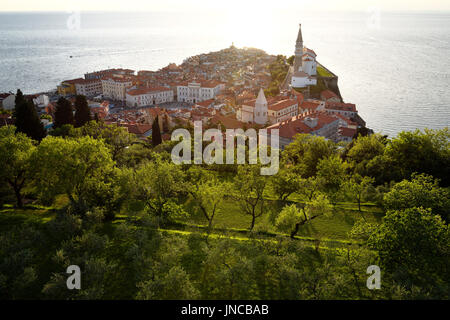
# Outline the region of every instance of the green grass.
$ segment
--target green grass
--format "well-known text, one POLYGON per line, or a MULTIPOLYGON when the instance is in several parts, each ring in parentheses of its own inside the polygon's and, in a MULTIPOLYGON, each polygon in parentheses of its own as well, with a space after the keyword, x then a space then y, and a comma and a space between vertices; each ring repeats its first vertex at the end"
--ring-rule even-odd
MULTIPOLYGON (((377 223, 381 222, 382 210, 369 203, 362 204, 362 212, 358 212, 357 203, 343 202, 337 204, 331 217, 319 217, 300 227, 297 239, 310 243, 316 240, 321 240, 321 245, 332 247, 347 245, 348 241, 348 234, 357 220, 362 218, 369 222, 377 223)), ((243 214, 238 202, 227 198, 215 216, 212 233, 217 237, 224 234, 228 237, 243 239, 248 239, 254 236, 248 232, 251 222, 251 216, 243 214)), ((57 198, 52 207, 36 206, 30 205, 21 210, 8 206, 0 210, 0 231, 7 230, 15 225, 28 224, 43 224, 54 218, 56 210, 67 205, 67 198, 63 196, 57 198)), ((270 240, 278 236, 289 236, 279 232, 273 225, 278 214, 286 204, 303 202, 299 196, 291 196, 288 201, 278 201, 270 192, 266 194, 265 207, 265 214, 257 219, 255 229, 259 237, 270 240)), ((207 231, 207 221, 201 212, 196 208, 193 200, 188 197, 184 203, 186 209, 191 215, 175 224, 164 227, 175 232, 190 234, 195 232, 202 234, 207 231)), ((122 211, 111 223, 110 227, 137 218, 122 211)))
POLYGON ((22 209, 19 209, 11 207, 7 207, 0 210, 0 232, 9 230, 11 227, 19 225, 30 224, 34 225, 43 224, 53 219, 55 215, 54 211, 48 208, 42 207, 37 207, 27 206, 22 209))
MULTIPOLYGON (((333 216, 329 218, 323 216, 315 219, 309 222, 300 228, 298 235, 302 237, 308 237, 318 239, 332 239, 343 240, 348 239, 348 233, 352 228, 356 221, 364 217, 368 222, 379 223, 381 220, 382 214, 381 210, 372 205, 363 205, 361 214, 357 208, 357 204, 345 202, 337 204, 333 216)), ((239 204, 232 200, 227 200, 222 206, 220 212, 217 213, 214 219, 214 227, 222 229, 239 229, 248 230, 251 223, 251 216, 243 214, 239 204)), ((266 213, 261 217, 256 220, 256 227, 257 231, 262 222, 267 221, 273 222, 277 215, 286 203, 274 200, 266 200, 266 213)), ((188 211, 192 215, 182 222, 193 224, 206 225, 207 221, 201 212, 195 210, 192 199, 188 199, 185 204, 188 211)), ((264 226, 264 231, 275 233, 276 231, 273 227, 269 227, 264 226)))
POLYGON ((323 67, 320 65, 318 65, 317 68, 317 72, 318 76, 323 77, 334 77, 334 75, 329 72, 323 67))

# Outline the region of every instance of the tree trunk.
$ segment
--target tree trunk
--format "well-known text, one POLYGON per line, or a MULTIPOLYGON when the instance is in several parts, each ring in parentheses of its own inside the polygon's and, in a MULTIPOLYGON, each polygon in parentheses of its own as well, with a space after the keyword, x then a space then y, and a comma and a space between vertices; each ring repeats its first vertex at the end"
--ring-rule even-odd
POLYGON ((14 190, 17 202, 17 207, 21 209, 22 207, 23 209, 23 205, 22 196, 20 190, 20 188, 16 187, 15 186, 14 190))
POLYGON ((252 220, 250 228, 250 231, 252 231, 254 227, 255 223, 255 218, 256 220, 255 214, 252 215, 252 220))
POLYGON ((292 240, 293 238, 294 240, 295 235, 297 234, 299 229, 300 223, 297 223, 295 226, 294 232, 293 230, 291 234, 290 236, 292 240))

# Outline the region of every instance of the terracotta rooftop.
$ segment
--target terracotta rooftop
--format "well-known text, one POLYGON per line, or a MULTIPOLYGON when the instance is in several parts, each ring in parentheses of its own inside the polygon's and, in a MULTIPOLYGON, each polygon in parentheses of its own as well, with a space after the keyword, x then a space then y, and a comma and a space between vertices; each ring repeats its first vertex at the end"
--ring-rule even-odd
POLYGON ((330 90, 325 90, 321 92, 321 96, 325 99, 327 100, 333 98, 338 98, 338 97, 335 93, 330 90))
POLYGON ((324 126, 338 120, 338 118, 327 114, 323 112, 319 112, 317 113, 313 113, 305 116, 301 115, 293 117, 287 120, 273 125, 267 128, 269 133, 272 129, 279 129, 279 136, 284 138, 291 139, 297 134, 302 133, 310 133, 318 130, 324 126), (305 123, 306 118, 317 118, 317 126, 312 128, 305 123))

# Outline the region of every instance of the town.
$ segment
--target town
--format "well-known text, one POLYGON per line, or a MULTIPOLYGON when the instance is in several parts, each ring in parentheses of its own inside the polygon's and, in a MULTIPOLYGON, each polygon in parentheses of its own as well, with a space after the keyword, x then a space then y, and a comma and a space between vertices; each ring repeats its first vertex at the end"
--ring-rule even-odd
MULTIPOLYGON (((279 130, 281 149, 292 142, 296 134, 305 133, 320 136, 335 142, 350 142, 358 133, 367 132, 365 121, 359 116, 355 105, 343 101, 337 85, 337 76, 318 62, 316 52, 303 45, 302 29, 300 24, 293 57, 268 55, 264 51, 252 48, 239 49, 233 45, 220 51, 189 57, 180 65, 172 63, 158 71, 136 70, 117 68, 85 73, 84 78, 63 80, 54 91, 24 96, 34 102, 46 130, 52 130, 54 117, 60 97, 65 97, 73 106, 76 96, 82 95, 86 97, 92 118, 123 127, 143 140, 151 136, 153 122, 157 119, 163 140, 169 140, 171 132, 176 128, 192 126, 195 121, 201 121, 204 129, 213 128, 225 129, 250 128, 259 129, 266 128, 269 133, 275 129, 279 130)), ((0 102, 4 111, 0 116, 0 126, 14 123, 11 113, 15 106, 15 93, 0 93, 0 102)))

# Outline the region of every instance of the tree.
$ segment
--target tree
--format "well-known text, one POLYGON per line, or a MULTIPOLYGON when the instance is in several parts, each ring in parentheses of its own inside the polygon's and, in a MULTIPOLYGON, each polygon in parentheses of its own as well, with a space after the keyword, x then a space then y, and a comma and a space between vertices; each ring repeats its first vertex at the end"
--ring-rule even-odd
POLYGON ((450 236, 449 227, 444 223, 439 215, 434 215, 430 209, 416 208, 403 210, 389 211, 383 219, 382 224, 373 232, 368 240, 369 248, 377 251, 381 265, 385 272, 394 274, 394 278, 402 285, 410 289, 414 285, 434 291, 442 290, 448 294, 449 282, 450 250, 449 252, 450 236))
POLYGON ((287 164, 295 165, 294 166, 293 170, 303 178, 308 178, 316 175, 319 160, 326 158, 332 155, 336 152, 336 146, 333 142, 326 140, 322 137, 315 136, 307 134, 297 134, 293 142, 286 147, 282 155, 282 160, 287 164))
POLYGON ((21 208, 23 207, 22 194, 22 190, 31 179, 32 177, 32 172, 30 164, 30 158, 35 150, 32 140, 24 134, 20 132, 15 133, 15 127, 11 126, 5 126, 0 128, 0 180, 7 182, 14 192, 16 199, 17 207, 21 208))
POLYGON ((178 195, 182 192, 184 175, 179 166, 172 163, 163 161, 156 158, 154 162, 144 162, 136 171, 133 175, 130 184, 131 193, 139 200, 144 201, 147 206, 149 211, 164 222, 170 221, 186 214, 181 206, 177 205, 176 200, 178 195))
POLYGON ((81 127, 74 130, 70 133, 71 136, 78 137, 85 136, 89 136, 95 139, 103 139, 107 146, 111 151, 112 157, 115 162, 126 148, 138 142, 136 136, 128 132, 126 128, 115 125, 110 125, 100 122, 90 121, 81 127))
POLYGON ((356 200, 358 204, 358 209, 360 213, 361 211, 361 204, 363 197, 364 194, 372 184, 374 181, 374 179, 370 177, 364 176, 366 177, 362 177, 358 174, 354 174, 346 183, 347 190, 349 191, 356 200))
POLYGON ((389 176, 386 172, 386 164, 387 160, 384 156, 385 149, 388 142, 387 138, 379 134, 375 134, 367 136, 360 136, 350 144, 350 149, 346 152, 344 157, 348 162, 353 172, 362 176, 369 176, 375 178, 378 184, 380 184, 386 181, 389 182, 389 176))
POLYGON ((312 200, 306 203, 306 204, 303 208, 299 209, 296 204, 285 206, 276 219, 275 226, 281 231, 290 233, 290 237, 293 239, 298 232, 300 227, 301 226, 314 219, 321 216, 329 216, 332 212, 330 203, 325 195, 319 194, 312 200))
POLYGON ((18 89, 15 101, 15 107, 13 115, 15 119, 15 124, 17 131, 25 134, 31 138, 35 140, 40 141, 45 137, 46 133, 45 129, 43 125, 40 120, 35 107, 32 102, 24 98, 22 92, 18 89))
POLYGON ((296 174, 287 168, 282 168, 276 175, 272 176, 271 183, 272 188, 280 200, 284 201, 292 194, 299 191, 302 180, 300 176, 296 174))
POLYGON ((154 147, 162 143, 161 132, 159 125, 159 117, 157 116, 152 125, 152 143, 154 147))
POLYGON ((225 199, 225 197, 229 190, 228 184, 222 182, 215 177, 207 180, 203 180, 198 183, 192 183, 189 188, 189 192, 195 200, 197 205, 203 214, 205 218, 208 222, 208 233, 210 233, 215 215, 220 211, 220 207, 225 199))
POLYGON ((66 99, 62 97, 57 101, 56 108, 54 115, 54 128, 58 128, 64 125, 68 124, 73 125, 74 123, 73 111, 72 107, 71 102, 66 99))
POLYGON ((290 56, 287 60, 287 63, 292 66, 295 58, 295 55, 290 56))
POLYGON ((246 165, 242 166, 239 166, 237 174, 234 180, 234 189, 233 196, 239 203, 244 214, 252 216, 251 224, 249 230, 252 231, 254 227, 257 218, 263 215, 264 211, 264 193, 267 183, 266 177, 260 175, 260 167, 255 165, 246 165))
POLYGON ((58 137, 51 137, 49 136, 41 142, 32 160, 38 167, 36 181, 39 191, 44 202, 51 202, 56 195, 63 193, 67 195, 73 208, 78 212, 83 213, 93 206, 104 206, 108 201, 112 201, 113 197, 114 178, 118 169, 114 169, 114 163, 108 149, 102 141, 96 140, 90 137, 84 137, 73 139, 65 139, 58 137))
POLYGON ((77 95, 75 101, 75 110, 74 123, 76 128, 84 125, 88 122, 91 121, 91 116, 89 107, 85 96, 83 95, 77 95))
POLYGON ((386 193, 383 198, 384 202, 384 207, 388 210, 403 210, 409 208, 417 207, 430 208, 434 214, 438 214, 446 221, 450 221, 450 194, 448 190, 439 187, 439 180, 425 174, 413 174, 411 181, 405 180, 394 185, 390 192, 386 193))
POLYGON ((401 132, 387 145, 385 154, 392 162, 391 170, 393 169, 397 170, 396 182, 405 179, 409 179, 414 172, 426 173, 435 177, 441 179, 443 186, 450 186, 450 131, 446 128, 439 130, 435 130, 425 129, 424 132, 417 130, 413 132, 401 132))
POLYGON ((138 284, 139 291, 136 298, 139 300, 190 300, 199 298, 200 294, 190 280, 186 272, 180 266, 173 266, 168 272, 158 275, 152 279, 142 282, 138 284))
POLYGON ((346 171, 347 167, 347 163, 343 162, 341 158, 337 156, 332 156, 319 160, 317 167, 317 177, 323 180, 322 188, 328 196, 333 204, 336 204, 342 188, 346 180, 347 176, 346 171))

